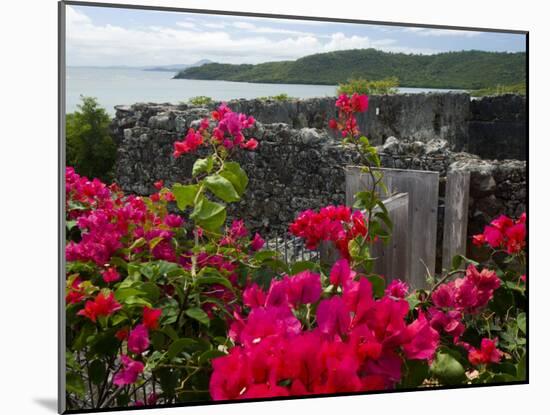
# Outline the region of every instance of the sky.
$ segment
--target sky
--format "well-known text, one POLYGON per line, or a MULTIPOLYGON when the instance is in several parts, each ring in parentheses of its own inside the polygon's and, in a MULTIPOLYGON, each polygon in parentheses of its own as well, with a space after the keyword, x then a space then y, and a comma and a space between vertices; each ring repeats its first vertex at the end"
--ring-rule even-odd
POLYGON ((224 63, 258 63, 270 61, 293 60, 310 54, 349 49, 373 48, 389 52, 428 54, 450 51, 475 50, 510 52, 525 51, 525 36, 520 34, 496 33, 378 25, 230 16, 86 6, 67 6, 66 29, 67 65, 72 66, 150 66, 177 64, 192 64, 203 59, 224 63))

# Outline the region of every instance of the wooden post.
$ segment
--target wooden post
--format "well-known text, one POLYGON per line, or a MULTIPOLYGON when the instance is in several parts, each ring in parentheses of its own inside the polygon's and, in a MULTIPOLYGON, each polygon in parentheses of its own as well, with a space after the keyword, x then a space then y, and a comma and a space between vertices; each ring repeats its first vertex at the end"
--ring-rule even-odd
POLYGON ((408 268, 409 260, 409 248, 408 244, 409 224, 408 209, 409 211, 409 197, 407 193, 399 193, 383 201, 388 211, 389 216, 393 224, 393 228, 390 240, 386 243, 379 241, 373 245, 371 253, 372 257, 377 258, 374 265, 373 271, 378 274, 383 276, 387 283, 395 279, 409 282, 408 268))
MULTIPOLYGON (((391 239, 386 243, 379 241, 374 244, 372 248, 371 255, 377 259, 375 263, 373 271, 385 277, 387 282, 397 278, 407 282, 408 278, 408 231, 408 205, 409 201, 408 194, 404 193, 399 193, 383 201, 393 225, 393 229, 391 239)), ((340 256, 338 251, 332 242, 322 242, 319 250, 322 264, 330 267, 340 256)), ((378 207, 375 211, 381 210, 378 207)))
POLYGON ((456 170, 447 172, 447 179, 445 195, 444 225, 443 236, 442 268, 449 270, 452 262, 452 258, 456 255, 466 255, 467 242, 468 209, 469 201, 470 171, 456 170))
MULTIPOLYGON (((433 276, 435 272, 437 225, 437 215, 439 180, 439 172, 380 168, 375 170, 380 171, 383 175, 383 180, 389 195, 400 192, 409 194, 408 235, 408 272, 409 278, 407 279, 413 288, 426 288, 426 277, 428 272, 433 276)), ((346 171, 346 204, 352 206, 355 193, 369 189, 372 185, 371 176, 367 173, 361 173, 361 167, 348 167, 346 171)), ((380 186, 377 190, 382 200, 385 195, 380 186)))

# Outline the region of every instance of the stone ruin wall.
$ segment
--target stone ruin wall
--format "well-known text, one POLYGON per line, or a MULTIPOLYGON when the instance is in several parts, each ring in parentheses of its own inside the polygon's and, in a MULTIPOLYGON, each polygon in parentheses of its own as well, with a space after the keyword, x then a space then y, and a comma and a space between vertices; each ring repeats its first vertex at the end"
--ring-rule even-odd
MULTIPOLYGON (((288 102, 236 101, 228 103, 232 109, 254 115, 258 122, 257 127, 247 135, 259 138, 260 146, 256 152, 243 152, 238 160, 249 175, 249 187, 242 201, 233 205, 230 214, 239 213, 251 228, 267 235, 282 235, 299 211, 329 204, 343 204, 345 197, 345 166, 359 161, 353 151, 343 148, 332 132, 323 128, 334 115, 334 99, 324 98, 288 102)), ((491 104, 464 102, 463 94, 412 94, 371 98, 369 112, 358 120, 377 147, 384 167, 430 170, 440 172, 439 241, 443 222, 445 180, 448 169, 465 169, 471 172, 469 223, 468 235, 480 232, 484 224, 499 213, 516 216, 526 209, 526 162, 522 160, 486 160, 478 155, 460 151, 469 146, 469 116, 464 107, 482 108, 491 104), (384 121, 375 117, 377 107, 381 115, 395 108, 393 119, 384 121), (438 125, 425 123, 436 113, 440 113, 438 125), (396 101, 391 105, 387 103, 390 98, 396 101)), ((189 180, 193 163, 202 154, 185 155, 176 160, 172 158, 173 142, 181 137, 196 120, 208 114, 209 109, 183 105, 155 104, 136 104, 130 107, 118 107, 112 125, 115 138, 119 145, 115 178, 125 191, 145 195, 152 193, 154 181, 161 179, 168 185, 189 180)), ((506 139, 509 143, 516 141, 516 145, 507 145, 507 151, 521 159, 524 144, 520 136, 506 139)), ((490 118, 491 111, 484 110, 477 117, 490 118)))

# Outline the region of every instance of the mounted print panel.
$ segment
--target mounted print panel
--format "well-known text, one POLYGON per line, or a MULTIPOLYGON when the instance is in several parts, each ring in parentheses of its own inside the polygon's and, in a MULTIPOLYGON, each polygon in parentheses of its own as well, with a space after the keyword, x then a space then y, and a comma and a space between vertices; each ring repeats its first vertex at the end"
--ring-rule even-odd
POLYGON ((527 370, 527 32, 218 11, 179 9, 60 1, 60 292, 60 346, 59 411, 70 413, 249 401, 527 383, 527 370))

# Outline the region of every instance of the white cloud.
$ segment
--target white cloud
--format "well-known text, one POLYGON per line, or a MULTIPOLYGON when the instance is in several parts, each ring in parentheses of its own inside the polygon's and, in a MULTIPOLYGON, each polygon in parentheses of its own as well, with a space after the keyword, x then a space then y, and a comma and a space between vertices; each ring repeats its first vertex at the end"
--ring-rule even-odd
POLYGON ((190 29, 194 29, 197 27, 195 23, 191 22, 177 22, 176 25, 183 28, 190 29))
POLYGON ((465 37, 469 38, 478 36, 482 34, 481 32, 466 30, 440 29, 432 28, 409 27, 403 29, 403 31, 417 34, 421 36, 428 36, 441 37, 446 36, 465 37))
POLYGON ((257 27, 253 24, 248 22, 244 22, 238 21, 239 22, 234 22, 233 21, 232 26, 238 29, 249 30, 255 30, 256 28, 257 27))
POLYGON ((240 21, 233 23, 240 29, 227 31, 227 25, 223 26, 216 23, 195 20, 183 19, 172 27, 156 26, 129 28, 110 24, 98 25, 76 8, 67 7, 67 60, 69 65, 153 65, 183 63, 192 63, 205 58, 218 62, 233 63, 255 63, 271 61, 296 59, 306 55, 337 50, 373 47, 389 51, 412 53, 432 53, 428 50, 402 48, 391 39, 373 40, 365 36, 349 35, 339 32, 328 35, 320 35, 240 21))

